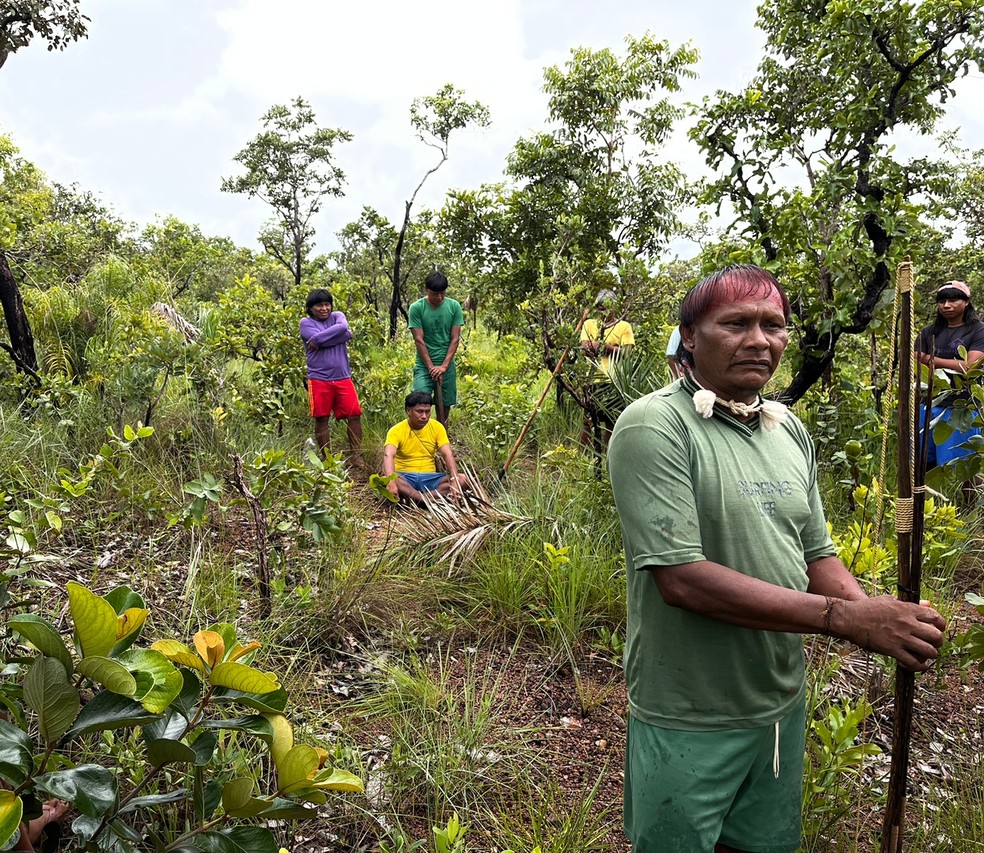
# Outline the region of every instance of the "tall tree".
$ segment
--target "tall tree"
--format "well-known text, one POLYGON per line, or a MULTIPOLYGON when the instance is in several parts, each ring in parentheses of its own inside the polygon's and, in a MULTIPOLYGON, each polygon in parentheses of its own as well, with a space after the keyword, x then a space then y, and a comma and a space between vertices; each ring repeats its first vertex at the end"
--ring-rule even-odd
POLYGON ((333 146, 340 141, 351 141, 352 135, 345 130, 318 127, 314 111, 303 98, 298 97, 289 105, 274 105, 261 119, 264 129, 233 158, 245 168, 245 175, 222 179, 221 190, 259 198, 274 209, 274 221, 262 229, 259 238, 266 251, 289 269, 296 285, 301 283, 303 269, 315 231, 311 220, 319 212, 326 197, 343 195, 344 173, 333 162, 333 146))
POLYGON ((550 129, 518 141, 507 161, 507 183, 483 185, 478 191, 454 192, 444 212, 444 228, 481 271, 487 287, 482 296, 486 312, 503 328, 520 329, 542 339, 548 366, 557 352, 556 329, 571 326, 583 308, 575 306, 605 270, 616 269, 623 280, 637 277, 639 264, 656 259, 676 227, 675 211, 684 201, 682 174, 659 153, 681 111, 663 95, 679 91, 681 79, 691 76, 697 52, 688 46, 674 49, 648 35, 627 39, 624 56, 607 49, 576 48, 565 65, 545 69, 550 129), (528 324, 516 312, 524 311, 528 324))
MULTIPOLYGON (((18 370, 36 379, 38 364, 35 351, 33 334, 25 312, 19 288, 10 268, 4 248, 4 243, 0 241, 0 300, 8 332, 10 343, 0 342, 0 347, 10 355, 18 370)), ((4 223, 0 221, 0 230, 6 230, 4 223)))
POLYGON ((721 92, 706 101, 691 134, 718 175, 706 187, 704 200, 734 212, 733 227, 757 247, 736 257, 764 261, 791 285, 800 342, 799 362, 784 398, 792 402, 802 396, 832 363, 839 337, 866 330, 903 254, 918 256, 919 247, 907 242, 920 211, 917 204, 938 194, 947 170, 925 160, 901 158, 893 134, 903 129, 929 134, 944 112, 958 78, 982 63, 981 19, 984 0, 925 0, 916 4, 894 0, 778 0, 759 6, 759 25, 767 35, 764 57, 750 86, 736 94, 721 92))
POLYGON ((396 335, 398 314, 402 309, 403 286, 407 277, 402 271, 403 252, 412 209, 416 198, 427 179, 439 169, 448 158, 448 147, 451 134, 470 125, 485 127, 490 121, 488 108, 477 101, 469 103, 464 98, 464 92, 454 88, 449 82, 434 95, 416 99, 411 106, 411 123, 420 140, 439 152, 440 158, 436 164, 426 171, 405 206, 404 218, 395 243, 391 278, 392 288, 389 319, 389 334, 391 339, 396 335))
POLYGON ((78 0, 4 0, 0 5, 0 68, 4 65, 9 55, 26 46, 37 37, 46 42, 49 50, 62 50, 70 43, 87 36, 87 23, 91 20, 80 12, 78 0))

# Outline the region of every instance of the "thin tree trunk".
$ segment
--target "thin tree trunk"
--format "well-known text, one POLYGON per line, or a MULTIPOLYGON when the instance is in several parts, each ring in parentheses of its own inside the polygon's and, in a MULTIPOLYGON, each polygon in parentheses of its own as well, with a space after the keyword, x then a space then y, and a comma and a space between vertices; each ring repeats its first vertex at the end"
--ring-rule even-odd
POLYGON ((412 200, 406 203, 404 222, 399 233, 394 253, 394 262, 392 278, 392 294, 389 315, 389 339, 395 338, 397 330, 397 320, 402 300, 401 273, 402 253, 409 222, 412 200))
POLYGON ((237 454, 231 457, 234 465, 233 482, 236 489, 244 499, 252 513, 256 552, 258 564, 257 569, 258 590, 260 599, 260 615, 265 618, 269 616, 272 610, 271 581, 268 552, 267 553, 269 531, 266 514, 258 497, 252 493, 248 486, 241 457, 237 454))
POLYGON ((34 347, 34 340, 18 286, 10 269, 5 252, 0 251, 0 300, 10 340, 9 352, 18 370, 37 378, 38 363, 34 347))

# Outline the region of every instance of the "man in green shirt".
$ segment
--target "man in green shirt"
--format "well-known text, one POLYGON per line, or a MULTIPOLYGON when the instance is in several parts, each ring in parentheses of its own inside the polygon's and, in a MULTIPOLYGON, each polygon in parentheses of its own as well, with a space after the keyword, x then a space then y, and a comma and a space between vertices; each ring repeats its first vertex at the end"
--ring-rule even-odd
POLYGON ((885 596, 870 599, 835 554, 820 504, 812 444, 802 424, 781 404, 761 399, 760 392, 776 370, 788 340, 789 301, 771 272, 743 264, 714 273, 689 291, 681 306, 681 337, 693 366, 680 380, 629 405, 617 422, 609 448, 609 465, 626 555, 628 605, 625 668, 630 711, 625 776, 625 827, 636 853, 790 853, 799 847, 805 723, 804 633, 819 633, 849 640, 920 672, 937 658, 945 621, 933 610, 885 596))
POLYGON ((460 341, 461 329, 464 323, 462 308, 459 302, 446 296, 448 281, 443 273, 436 271, 428 275, 425 281, 426 296, 411 304, 408 314, 408 323, 417 353, 414 369, 412 390, 430 392, 438 401, 438 421, 446 428, 450 409, 456 402, 456 369, 454 358, 460 341))

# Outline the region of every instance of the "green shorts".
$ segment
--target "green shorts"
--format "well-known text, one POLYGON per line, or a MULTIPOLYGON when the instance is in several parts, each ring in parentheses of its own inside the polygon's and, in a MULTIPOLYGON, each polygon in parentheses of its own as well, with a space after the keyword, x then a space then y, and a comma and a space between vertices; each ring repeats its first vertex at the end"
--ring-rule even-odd
MULTIPOLYGON (((416 362, 414 366, 412 391, 425 391, 432 394, 434 407, 438 404, 434 381, 424 365, 416 362)), ((453 360, 442 378, 442 395, 443 403, 446 407, 455 405, 457 400, 456 377, 456 366, 453 360)))
POLYGON ((630 715, 626 750, 624 828, 633 843, 633 853, 712 853, 717 842, 751 853, 791 853, 800 847, 805 737, 805 699, 779 725, 778 734, 775 726, 717 731, 683 731, 650 726, 630 715), (779 775, 773 769, 778 749, 779 775))

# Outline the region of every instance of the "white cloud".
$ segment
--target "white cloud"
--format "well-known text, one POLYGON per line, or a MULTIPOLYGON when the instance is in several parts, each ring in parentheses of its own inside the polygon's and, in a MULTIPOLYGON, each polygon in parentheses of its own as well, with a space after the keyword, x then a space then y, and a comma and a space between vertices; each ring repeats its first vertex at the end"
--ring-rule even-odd
MULTIPOLYGON (((465 131, 453 137, 449 161, 427 182, 417 206, 439 206, 449 186, 470 187, 500 179, 506 156, 518 138, 544 126, 547 99, 541 88, 543 67, 564 62, 575 45, 623 51, 625 35, 649 31, 675 47, 690 39, 701 51, 700 80, 686 82, 685 100, 694 100, 717 88, 739 89, 754 71, 763 37, 754 27, 756 0, 697 0, 685 5, 665 0, 497 0, 491 4, 468 0, 365 0, 353 3, 319 0, 85 0, 92 20, 89 38, 59 53, 32 47, 11 57, 0 74, 0 132, 11 133, 25 156, 62 184, 75 181, 97 192, 127 218, 145 223, 169 212, 250 246, 270 211, 260 202, 219 192, 220 179, 235 172, 234 154, 260 129, 259 118, 273 103, 286 103, 299 94, 311 102, 320 124, 350 129, 355 139, 337 147, 337 161, 347 174, 346 197, 329 201, 317 224, 319 251, 331 250, 336 232, 368 203, 393 221, 402 218, 403 204, 437 155, 415 138, 408 118, 411 101, 450 82, 491 109, 492 127, 465 131)), ((978 104, 983 93, 979 73, 958 84, 958 98, 948 106, 948 126, 960 125, 967 140, 984 139, 978 104)), ((695 172, 701 162, 692 145, 678 134, 661 154, 695 172)))

